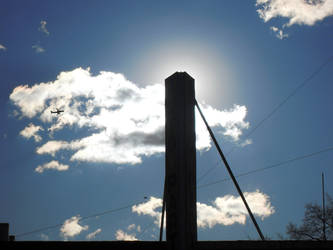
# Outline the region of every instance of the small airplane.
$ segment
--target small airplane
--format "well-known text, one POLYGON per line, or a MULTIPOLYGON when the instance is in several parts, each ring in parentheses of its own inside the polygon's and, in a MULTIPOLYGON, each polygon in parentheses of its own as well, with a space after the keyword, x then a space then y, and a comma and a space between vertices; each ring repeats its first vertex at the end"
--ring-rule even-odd
POLYGON ((57 114, 58 115, 62 112, 64 112, 64 110, 59 110, 61 109, 56 108, 56 111, 51 111, 51 114, 57 114))

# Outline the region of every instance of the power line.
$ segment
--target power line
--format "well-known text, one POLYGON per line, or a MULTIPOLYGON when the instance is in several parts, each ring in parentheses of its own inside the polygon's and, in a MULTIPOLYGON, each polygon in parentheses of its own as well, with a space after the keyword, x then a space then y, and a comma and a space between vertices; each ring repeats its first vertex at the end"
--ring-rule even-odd
MULTIPOLYGON (((108 210, 98 213, 87 216, 81 218, 80 221, 88 219, 94 217, 102 216, 111 213, 116 212, 127 209, 135 205, 137 205, 142 201, 134 203, 125 206, 114 209, 108 210)), ((36 233, 59 227, 63 225, 63 223, 59 224, 58 224, 50 226, 44 227, 31 231, 15 235, 17 236, 15 237, 20 237, 36 233)))
MULTIPOLYGON (((333 147, 330 147, 319 151, 304 155, 293 158, 282 162, 271 165, 261 168, 256 169, 243 173, 236 175, 236 177, 240 177, 252 174, 270 169, 282 166, 286 164, 300 160, 307 158, 313 157, 313 156, 333 150, 333 147)), ((213 185, 230 180, 230 178, 226 178, 212 182, 199 186, 198 185, 198 189, 199 189, 213 185)))
MULTIPOLYGON (((236 175, 236 177, 240 177, 252 174, 270 169, 285 165, 286 164, 300 160, 308 158, 333 150, 333 147, 328 147, 328 148, 308 154, 296 157, 282 162, 267 166, 262 168, 254 169, 254 170, 243 173, 236 175)), ((137 205, 141 203, 141 201, 139 202, 133 203, 129 205, 121 207, 115 209, 107 210, 102 212, 87 216, 81 218, 80 220, 83 220, 88 219, 93 217, 102 216, 111 213, 119 211, 124 210, 133 206, 133 205, 137 205)), ((59 227, 63 225, 63 223, 59 224, 58 224, 45 227, 41 228, 31 231, 15 235, 17 236, 15 237, 20 237, 40 232, 52 229, 59 227)), ((197 189, 200 189, 230 180, 230 178, 225 178, 220 180, 219 180, 198 186, 197 189)), ((149 228, 153 223, 146 227, 149 228)), ((141 233, 138 237, 142 234, 144 233, 141 233)))
MULTIPOLYGON (((333 60, 333 55, 326 60, 308 77, 303 81, 287 96, 270 112, 255 126, 253 127, 251 131, 244 136, 244 139, 246 139, 252 134, 266 121, 270 118, 287 102, 294 96, 311 80, 318 74, 322 71, 329 62, 333 60)), ((207 170, 203 175, 199 177, 198 182, 202 180, 205 177, 214 169, 218 166, 219 162, 218 161, 217 165, 207 170)), ((233 152, 236 147, 237 146, 233 146, 230 151, 225 154, 228 155, 233 152)))

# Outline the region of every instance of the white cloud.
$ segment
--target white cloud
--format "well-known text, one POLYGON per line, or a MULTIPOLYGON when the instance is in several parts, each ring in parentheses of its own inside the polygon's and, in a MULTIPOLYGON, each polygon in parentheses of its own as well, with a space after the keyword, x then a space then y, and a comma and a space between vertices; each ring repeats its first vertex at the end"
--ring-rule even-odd
POLYGON ((117 229, 115 236, 117 240, 124 241, 134 241, 138 240, 135 236, 135 234, 128 234, 125 232, 119 229, 118 231, 117 229))
MULTIPOLYGON (((227 195, 222 197, 218 197, 210 204, 206 204, 197 202, 197 222, 198 228, 211 228, 217 225, 231 225, 236 223, 245 224, 248 213, 240 197, 236 197, 231 195, 227 195)), ((254 215, 256 215, 263 219, 271 215, 275 212, 274 207, 270 204, 269 196, 257 190, 254 192, 245 192, 244 195, 254 215)), ((132 207, 132 212, 142 215, 148 215, 155 219, 155 224, 160 225, 161 212, 157 211, 162 205, 162 200, 151 196, 148 201, 132 207)))
POLYGON ((289 36, 283 30, 284 28, 289 27, 293 25, 303 25, 312 26, 328 17, 333 16, 333 0, 257 0, 256 2, 257 12, 260 18, 267 22, 275 18, 284 18, 289 20, 283 24, 281 30, 275 26, 271 26, 270 29, 275 33, 276 37, 281 40, 289 36))
POLYGON ((97 234, 101 232, 102 231, 99 227, 97 230, 93 232, 88 234, 86 237, 86 239, 91 240, 95 238, 97 234))
POLYGON ((142 203, 141 204, 132 206, 132 212, 141 215, 148 215, 154 218, 155 219, 155 223, 156 225, 160 225, 161 217, 161 212, 156 210, 162 207, 162 199, 153 197, 149 197, 151 198, 146 202, 142 203))
MULTIPOLYGON (((236 197, 231 195, 227 195, 222 197, 217 197, 212 203, 212 205, 209 205, 198 202, 197 205, 197 219, 198 227, 204 228, 208 227, 211 228, 218 224, 225 225, 231 225, 235 223, 245 224, 248 213, 240 197, 236 197)), ((244 195, 254 215, 256 215, 263 219, 273 214, 275 211, 271 204, 267 195, 258 190, 254 192, 245 192, 244 195)))
POLYGON ((45 52, 45 49, 39 45, 37 44, 33 45, 32 47, 35 51, 37 53, 41 53, 45 52))
POLYGON ((288 37, 288 34, 285 34, 282 29, 280 29, 274 26, 271 26, 270 29, 275 33, 276 37, 280 39, 280 40, 284 40, 283 39, 288 37))
POLYGON ((76 216, 74 216, 69 219, 65 220, 65 221, 60 229, 60 235, 66 240, 70 237, 74 237, 78 235, 83 231, 88 230, 88 225, 82 226, 79 224, 79 220, 82 218, 78 215, 76 216))
POLYGON ((284 26, 291 26, 295 24, 312 26, 317 22, 321 21, 326 18, 333 15, 333 0, 257 0, 256 5, 258 7, 257 11, 260 17, 266 22, 274 18, 280 17, 287 18, 288 22, 284 26))
POLYGON ((21 131, 20 130, 20 135, 28 139, 32 137, 33 137, 36 142, 40 142, 42 139, 43 138, 39 135, 38 134, 39 131, 43 131, 43 128, 40 126, 36 126, 32 123, 30 123, 30 124, 21 131))
POLYGON ((70 148, 70 144, 68 142, 64 141, 56 141, 52 140, 47 142, 43 145, 37 148, 36 151, 37 154, 49 154, 53 156, 54 157, 56 152, 60 150, 61 149, 66 149, 70 148))
POLYGON ((134 224, 130 224, 132 225, 129 225, 127 229, 130 231, 134 229, 135 229, 136 225, 134 224))
POLYGON ((0 50, 6 50, 7 49, 4 45, 0 44, 0 50))
POLYGON ((60 171, 65 171, 69 169, 69 167, 70 166, 61 164, 57 161, 54 160, 48 163, 42 164, 44 165, 40 165, 34 170, 39 173, 43 173, 46 170, 51 170, 49 169, 60 171))
POLYGON ((40 23, 40 28, 39 26, 38 30, 46 34, 47 35, 49 35, 50 34, 46 27, 47 22, 44 20, 43 19, 40 23))
MULTIPOLYGON (((53 156, 59 151, 64 150, 71 151, 70 161, 103 162, 121 164, 137 164, 142 162, 142 157, 161 153, 165 151, 164 140, 165 113, 164 108, 164 87, 161 83, 144 87, 140 87, 129 81, 121 74, 103 71, 94 76, 90 73, 90 69, 78 68, 68 72, 61 72, 55 81, 36 84, 32 86, 20 85, 13 90, 10 96, 10 100, 20 111, 22 116, 30 118, 38 118, 53 136, 58 131, 66 129, 85 130, 85 136, 81 136, 81 133, 76 132, 77 138, 69 141, 51 140, 35 150, 39 154, 49 154, 53 156), (60 108, 65 111, 60 115, 52 115, 50 111, 55 108, 60 108)), ((249 123, 245 121, 248 109, 244 106, 234 105, 230 110, 218 110, 206 104, 201 104, 204 113, 209 123, 227 138, 238 143, 244 130, 249 128, 249 123)), ((196 118, 197 148, 201 150, 210 148, 211 142, 209 135, 201 119, 197 113, 196 118)))

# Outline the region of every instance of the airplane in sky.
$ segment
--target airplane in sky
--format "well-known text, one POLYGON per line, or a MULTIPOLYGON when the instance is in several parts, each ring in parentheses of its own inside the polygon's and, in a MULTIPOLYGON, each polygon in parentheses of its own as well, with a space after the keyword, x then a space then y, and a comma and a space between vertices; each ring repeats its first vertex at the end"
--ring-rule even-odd
POLYGON ((64 112, 64 110, 59 110, 61 109, 56 108, 56 111, 51 111, 51 114, 57 114, 58 115, 62 112, 64 112))

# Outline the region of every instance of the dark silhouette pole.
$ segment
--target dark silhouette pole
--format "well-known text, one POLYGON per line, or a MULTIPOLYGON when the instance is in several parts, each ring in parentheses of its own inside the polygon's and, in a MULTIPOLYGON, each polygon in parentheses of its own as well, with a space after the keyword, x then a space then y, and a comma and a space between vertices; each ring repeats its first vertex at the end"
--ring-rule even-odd
POLYGON ((322 210, 323 212, 322 211, 323 220, 322 218, 323 223, 323 240, 325 241, 327 240, 326 233, 326 218, 325 203, 325 199, 324 182, 324 173, 322 173, 322 210))
POLYGON ((193 249, 197 239, 196 192, 196 157, 195 134, 195 117, 194 113, 195 97, 194 79, 185 72, 176 72, 165 80, 165 115, 166 113, 165 130, 166 160, 165 176, 166 180, 166 235, 168 250, 184 250, 193 249))

